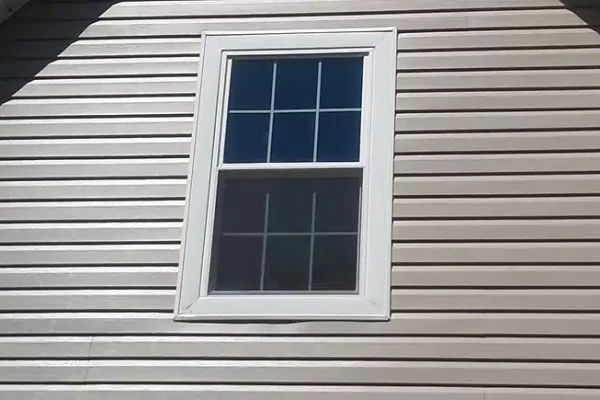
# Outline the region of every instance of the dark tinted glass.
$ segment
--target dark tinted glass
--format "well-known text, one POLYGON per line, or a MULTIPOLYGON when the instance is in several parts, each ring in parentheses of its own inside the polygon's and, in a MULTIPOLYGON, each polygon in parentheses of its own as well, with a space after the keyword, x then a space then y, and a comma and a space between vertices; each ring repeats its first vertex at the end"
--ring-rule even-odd
POLYGON ((359 160, 360 139, 361 111, 345 111, 343 112, 321 112, 319 116, 319 130, 317 152, 317 161, 324 162, 347 162, 359 160))
POLYGON ((218 240, 218 253, 216 257, 217 262, 216 269, 216 277, 214 281, 214 290, 220 290, 251 291, 260 289, 260 284, 262 257, 263 237, 221 236, 218 240))
POLYGON ((273 180, 270 185, 268 232, 310 232, 311 228, 313 195, 312 186, 312 181, 305 179, 283 179, 279 180, 273 180))
POLYGON ((314 251, 312 290, 341 290, 356 291, 357 263, 357 236, 352 235, 350 236, 315 236, 314 251))
POLYGON ((318 67, 318 59, 299 58, 293 59, 278 59, 277 64, 275 99, 275 109, 279 110, 284 109, 314 109, 316 106, 316 102, 318 67))
POLYGON ((271 162, 292 162, 313 161, 313 155, 315 128, 315 113, 279 113, 274 115, 274 121, 272 137, 271 154, 271 162))
POLYGON ((259 180, 233 179, 228 179, 220 183, 224 186, 223 191, 222 199, 219 198, 218 207, 225 212, 218 212, 222 220, 222 231, 226 233, 258 233, 264 231, 266 188, 263 182, 259 180))
POLYGON ((357 255, 356 245, 359 220, 360 186, 361 179, 357 177, 339 178, 229 178, 220 175, 214 236, 212 275, 214 290, 260 291, 261 269, 264 268, 263 290, 309 290, 308 279, 311 261, 311 235, 313 238, 313 275, 312 290, 355 290, 357 255))
POLYGON ((309 267, 310 249, 310 236, 269 236, 267 243, 264 290, 308 290, 308 284, 309 267))
POLYGON ((337 179, 320 180, 316 186, 315 232, 358 232, 360 193, 360 180, 357 178, 341 178, 337 179))
POLYGON ((273 75, 273 60, 239 60, 232 60, 229 95, 229 110, 270 110, 273 75))
POLYGON ((266 162, 270 118, 269 114, 241 114, 231 113, 228 116, 224 152, 224 162, 229 163, 241 163, 262 162, 266 162))
POLYGON ((361 108, 362 96, 363 56, 359 57, 344 57, 323 59, 322 64, 322 72, 320 106, 322 108, 361 108))

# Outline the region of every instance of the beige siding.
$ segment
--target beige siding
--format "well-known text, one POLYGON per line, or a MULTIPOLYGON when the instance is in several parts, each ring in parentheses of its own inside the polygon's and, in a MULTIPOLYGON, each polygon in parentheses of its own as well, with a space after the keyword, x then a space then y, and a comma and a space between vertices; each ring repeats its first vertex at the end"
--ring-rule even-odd
POLYGON ((144 400, 200 398, 210 400, 298 400, 310 397, 327 400, 590 400, 600 398, 600 60, 600 8, 594 0, 241 0, 155 1, 33 1, 0 27, 0 373, 0 398, 8 400, 144 400), (174 323, 172 318, 201 35, 202 30, 391 27, 399 29, 392 283, 392 317, 389 322, 221 323, 174 323))

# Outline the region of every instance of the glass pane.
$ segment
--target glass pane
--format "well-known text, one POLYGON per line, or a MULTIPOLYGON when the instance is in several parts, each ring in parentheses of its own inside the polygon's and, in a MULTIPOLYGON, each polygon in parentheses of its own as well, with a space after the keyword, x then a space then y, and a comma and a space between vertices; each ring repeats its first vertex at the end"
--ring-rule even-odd
POLYGON ((232 60, 229 95, 229 110, 270 110, 271 106, 271 100, 273 76, 273 60, 246 60, 238 59, 232 60))
POLYGON ((228 178, 220 176, 215 223, 213 260, 211 276, 215 290, 260 291, 261 268, 264 269, 263 290, 308 290, 308 279, 312 253, 313 254, 313 290, 336 290, 351 291, 355 289, 357 254, 357 234, 359 223, 361 177, 329 178, 228 178), (311 237, 314 244, 311 251, 311 237))
POLYGON ((312 210, 312 203, 313 193, 311 180, 304 179, 272 180, 269 192, 269 211, 268 232, 310 232, 311 228, 312 210))
POLYGON ((219 210, 216 212, 222 217, 222 231, 226 233, 262 233, 264 230, 265 219, 266 188, 263 181, 240 179, 226 179, 220 184, 224 187, 222 197, 217 200, 219 210))
POLYGON ((230 113, 228 116, 225 142, 224 157, 224 162, 229 163, 238 163, 265 162, 267 157, 267 147, 270 118, 269 114, 242 114, 230 113))
POLYGON ((356 291, 357 261, 357 236, 353 235, 347 236, 315 236, 314 250, 312 290, 333 290, 356 291))
POLYGON ((237 291, 260 290, 260 285, 263 241, 262 237, 221 236, 218 240, 218 250, 216 268, 216 277, 214 281, 214 290, 223 291, 237 291))
POLYGON ((321 97, 320 95, 320 108, 360 108, 362 103, 363 56, 360 57, 344 57, 323 59, 322 64, 321 97))
POLYGON ((317 161, 324 162, 350 162, 359 160, 361 113, 360 111, 345 111, 343 112, 321 112, 319 116, 319 126, 317 156, 317 161))
POLYGON ((289 109, 314 109, 316 106, 316 98, 318 67, 318 60, 305 58, 277 59, 275 107, 276 110, 289 109))
POLYGON ((332 179, 322 180, 317 183, 316 190, 315 232, 358 232, 360 193, 360 182, 359 178, 341 178, 339 179, 332 179))
POLYGON ((271 155, 271 162, 300 162, 313 160, 315 125, 315 113, 280 113, 274 115, 274 123, 272 136, 271 155))
POLYGON ((265 290, 308 290, 308 282, 310 250, 310 236, 306 236, 269 236, 267 240, 267 248, 264 287, 265 290))

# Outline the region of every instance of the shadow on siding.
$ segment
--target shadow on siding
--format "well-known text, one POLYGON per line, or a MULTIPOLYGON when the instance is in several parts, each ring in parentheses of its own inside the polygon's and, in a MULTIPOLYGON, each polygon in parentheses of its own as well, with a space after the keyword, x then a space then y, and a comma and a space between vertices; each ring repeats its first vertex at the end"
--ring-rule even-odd
POLYGON ((85 15, 65 14, 65 3, 57 3, 46 0, 31 0, 7 20, 0 25, 0 105, 11 99, 13 95, 29 82, 43 69, 58 58, 61 53, 70 45, 77 40, 80 35, 88 26, 97 21, 99 16, 112 6, 122 0, 94 1, 89 1, 85 7, 76 7, 84 10, 85 15))
POLYGON ((593 29, 600 34, 600 0, 561 0, 565 7, 571 11, 575 14, 592 29, 593 29))

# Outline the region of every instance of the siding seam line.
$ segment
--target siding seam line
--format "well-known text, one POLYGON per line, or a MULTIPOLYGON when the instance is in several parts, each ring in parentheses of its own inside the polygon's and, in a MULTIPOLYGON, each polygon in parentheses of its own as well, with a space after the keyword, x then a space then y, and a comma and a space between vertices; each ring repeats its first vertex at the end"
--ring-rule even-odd
MULTIPOLYGON (((89 338, 87 353, 87 357, 86 362, 84 376, 82 384, 85 385, 88 383, 88 375, 90 367, 91 352, 92 344, 94 337, 93 335, 90 335, 89 338)), ((79 399, 79 394, 78 397, 79 399)))

